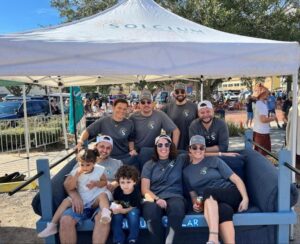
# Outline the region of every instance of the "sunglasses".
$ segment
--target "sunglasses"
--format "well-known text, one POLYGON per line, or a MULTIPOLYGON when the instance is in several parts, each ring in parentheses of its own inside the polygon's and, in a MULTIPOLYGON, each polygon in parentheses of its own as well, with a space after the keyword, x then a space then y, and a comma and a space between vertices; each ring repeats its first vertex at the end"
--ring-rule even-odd
POLYGON ((177 95, 181 94, 185 94, 185 90, 180 90, 182 89, 179 90, 175 90, 175 94, 177 95))
POLYGON ((200 146, 198 147, 197 145, 193 145, 189 147, 191 148, 190 149, 195 151, 198 150, 204 151, 205 150, 205 146, 200 146))
POLYGON ((148 105, 152 104, 152 101, 146 101, 144 100, 140 102, 142 105, 148 104, 148 105))
POLYGON ((169 148, 171 145, 171 143, 169 142, 167 143, 158 143, 157 146, 159 148, 166 147, 164 148, 169 148))

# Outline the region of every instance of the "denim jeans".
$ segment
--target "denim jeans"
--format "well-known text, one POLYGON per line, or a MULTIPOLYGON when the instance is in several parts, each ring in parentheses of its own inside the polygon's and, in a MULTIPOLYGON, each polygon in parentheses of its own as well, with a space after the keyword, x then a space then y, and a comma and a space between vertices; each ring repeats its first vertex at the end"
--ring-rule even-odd
POLYGON ((113 241, 115 243, 125 243, 125 236, 124 232, 122 228, 123 224, 123 220, 125 217, 127 218, 129 234, 127 238, 127 241, 133 240, 137 240, 138 238, 139 233, 140 215, 140 210, 137 208, 133 208, 131 211, 126 214, 114 214, 112 217, 112 221, 113 241))

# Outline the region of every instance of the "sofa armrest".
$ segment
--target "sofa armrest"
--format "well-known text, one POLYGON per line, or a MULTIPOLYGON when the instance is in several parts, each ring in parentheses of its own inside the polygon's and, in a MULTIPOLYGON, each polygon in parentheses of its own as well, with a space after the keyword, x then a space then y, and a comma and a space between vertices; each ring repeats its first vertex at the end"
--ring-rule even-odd
MULTIPOLYGON (((76 158, 72 160, 61 169, 51 180, 52 187, 53 205, 54 212, 66 196, 66 193, 63 185, 65 178, 66 175, 71 172, 71 171, 76 163, 76 158)), ((31 204, 35 213, 41 216, 41 210, 40 195, 38 192, 33 199, 31 204)))

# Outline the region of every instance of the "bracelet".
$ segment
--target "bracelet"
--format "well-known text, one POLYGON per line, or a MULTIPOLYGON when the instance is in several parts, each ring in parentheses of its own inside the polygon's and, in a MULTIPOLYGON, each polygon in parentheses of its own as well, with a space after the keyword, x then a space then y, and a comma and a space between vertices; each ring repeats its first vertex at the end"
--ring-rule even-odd
POLYGON ((155 203, 161 198, 158 197, 154 198, 154 201, 155 203))

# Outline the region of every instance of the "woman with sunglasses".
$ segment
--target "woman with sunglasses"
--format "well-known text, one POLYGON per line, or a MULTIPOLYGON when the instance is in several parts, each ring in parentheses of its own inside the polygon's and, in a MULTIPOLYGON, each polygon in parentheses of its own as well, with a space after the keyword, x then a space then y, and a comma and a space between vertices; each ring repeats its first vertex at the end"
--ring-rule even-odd
POLYGON ((180 235, 182 221, 185 215, 185 201, 183 197, 182 180, 182 172, 185 162, 184 158, 180 156, 177 157, 177 153, 176 148, 170 137, 166 135, 159 135, 155 140, 154 154, 151 160, 145 163, 141 176, 141 189, 145 200, 143 206, 143 216, 147 223, 147 226, 151 236, 151 243, 161 244, 162 243, 175 243, 177 234, 180 235), (164 240, 164 228, 162 224, 162 215, 167 215, 168 219, 168 223, 166 236, 166 240, 164 240))
POLYGON ((191 164, 184 169, 183 173, 184 181, 189 192, 193 205, 193 210, 196 212, 204 212, 204 215, 209 228, 209 239, 207 243, 211 244, 215 244, 219 243, 219 233, 224 243, 235 243, 235 232, 232 218, 234 212, 239 211, 239 212, 247 210, 249 201, 246 189, 243 182, 227 165, 224 161, 217 157, 205 157, 205 138, 199 135, 191 136, 190 143, 189 154, 191 164), (198 201, 199 197, 202 197, 202 205, 198 201))

